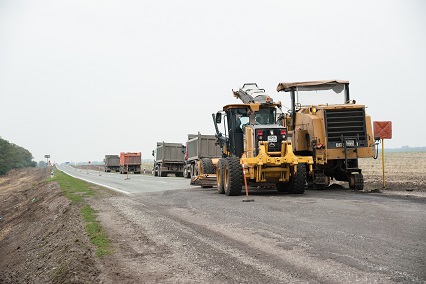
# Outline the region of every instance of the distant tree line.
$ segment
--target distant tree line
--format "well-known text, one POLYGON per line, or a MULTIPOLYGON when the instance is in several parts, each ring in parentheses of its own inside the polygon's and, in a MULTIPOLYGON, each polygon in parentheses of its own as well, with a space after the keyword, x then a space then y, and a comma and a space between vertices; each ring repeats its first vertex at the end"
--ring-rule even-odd
POLYGON ((34 161, 32 161, 33 157, 31 153, 26 149, 12 143, 10 143, 6 140, 0 138, 0 176, 5 174, 12 169, 22 168, 27 167, 34 167, 38 164, 34 161))

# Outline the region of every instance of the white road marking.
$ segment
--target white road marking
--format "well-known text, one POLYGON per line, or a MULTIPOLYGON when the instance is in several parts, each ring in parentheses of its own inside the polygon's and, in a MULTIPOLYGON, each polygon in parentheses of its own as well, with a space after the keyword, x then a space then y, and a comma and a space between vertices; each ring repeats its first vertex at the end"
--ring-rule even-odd
POLYGON ((126 194, 126 195, 130 195, 131 193, 115 188, 110 186, 95 182, 79 177, 73 175, 62 170, 58 167, 57 168, 57 169, 73 177, 90 183, 104 187, 108 188, 115 191, 126 194))

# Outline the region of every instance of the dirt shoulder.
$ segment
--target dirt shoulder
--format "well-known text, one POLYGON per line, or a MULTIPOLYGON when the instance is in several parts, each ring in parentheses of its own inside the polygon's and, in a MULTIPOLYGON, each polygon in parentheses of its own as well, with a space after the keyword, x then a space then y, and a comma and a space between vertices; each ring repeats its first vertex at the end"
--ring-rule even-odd
POLYGON ((45 182, 49 174, 47 169, 30 168, 13 171, 7 175, 0 177, 0 214, 1 218, 0 225, 0 272, 0 283, 94 283, 101 272, 95 263, 94 250, 86 234, 79 210, 79 206, 71 205, 70 201, 64 196, 56 182, 45 182))

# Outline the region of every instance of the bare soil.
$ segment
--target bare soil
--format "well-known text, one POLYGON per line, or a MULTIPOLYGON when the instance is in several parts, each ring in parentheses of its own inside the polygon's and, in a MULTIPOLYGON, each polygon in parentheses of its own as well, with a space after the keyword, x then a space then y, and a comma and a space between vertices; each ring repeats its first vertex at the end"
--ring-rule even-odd
MULTIPOLYGON (((212 280, 205 275, 203 271, 187 269, 192 265, 183 263, 170 251, 174 247, 166 247, 156 240, 151 232, 141 230, 141 228, 155 227, 155 223, 139 224, 137 231, 133 220, 124 218, 118 207, 110 206, 119 194, 93 186, 98 194, 87 202, 101 212, 99 218, 106 228, 111 241, 114 254, 102 257, 95 256, 95 249, 88 239, 80 213, 81 205, 72 204, 62 193, 57 183, 45 181, 49 174, 47 169, 30 168, 12 171, 8 175, 0 177, 0 283, 161 283, 198 283, 212 280)), ((380 160, 361 160, 360 164, 365 178, 365 191, 379 194, 412 196, 426 198, 426 153, 407 154, 395 153, 386 156, 386 174, 387 188, 383 190, 381 181, 382 173, 380 160)), ((130 197, 126 197, 129 208, 142 205, 130 197)), ((193 245, 182 244, 177 250, 194 250, 193 245)), ((228 282, 219 275, 215 282, 228 282)), ((165 218, 160 213, 154 218, 165 218)), ((154 210, 162 213, 159 207, 154 210)))
POLYGON ((378 159, 359 159, 359 166, 362 170, 364 177, 366 191, 379 191, 383 194, 388 195, 406 195, 418 197, 426 197, 426 152, 415 152, 411 153, 385 153, 384 160, 385 189, 383 187, 383 176, 382 157, 380 153, 378 159))
POLYGON ((98 278, 100 271, 96 265, 95 250, 86 235, 83 223, 80 216, 79 206, 71 205, 69 200, 63 196, 57 183, 46 181, 49 174, 48 169, 31 168, 11 171, 7 176, 0 176, 0 283, 93 283, 98 278))

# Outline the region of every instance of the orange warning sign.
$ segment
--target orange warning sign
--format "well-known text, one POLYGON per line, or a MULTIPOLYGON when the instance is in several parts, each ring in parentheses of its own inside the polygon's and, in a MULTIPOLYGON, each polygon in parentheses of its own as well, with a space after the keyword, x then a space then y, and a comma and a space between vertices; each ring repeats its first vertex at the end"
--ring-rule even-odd
POLYGON ((375 138, 378 137, 381 139, 391 139, 392 137, 392 122, 390 121, 374 121, 373 124, 374 132, 374 136, 375 138))

